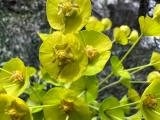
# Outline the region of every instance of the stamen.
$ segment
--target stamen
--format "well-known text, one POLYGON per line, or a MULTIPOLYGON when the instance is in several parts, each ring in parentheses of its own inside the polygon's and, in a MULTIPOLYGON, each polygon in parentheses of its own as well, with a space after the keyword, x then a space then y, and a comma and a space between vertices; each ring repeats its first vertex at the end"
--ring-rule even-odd
POLYGON ((56 60, 58 60, 59 64, 59 66, 63 66, 74 61, 73 56, 71 49, 68 45, 69 44, 65 44, 63 45, 59 45, 55 46, 54 51, 54 52, 56 56, 56 60))
POLYGON ((63 100, 61 103, 62 106, 61 107, 63 108, 64 112, 68 114, 73 108, 73 103, 74 102, 70 101, 63 100))
POLYGON ((16 71, 12 74, 11 79, 13 79, 14 82, 18 81, 23 82, 24 78, 23 77, 23 73, 20 71, 16 71))
POLYGON ((97 49, 92 47, 93 46, 87 45, 85 49, 87 55, 89 60, 93 60, 97 55, 98 54, 97 49))
POLYGON ((154 109, 157 107, 158 102, 155 96, 148 94, 150 95, 147 95, 145 100, 143 101, 143 105, 149 108, 154 109))
POLYGON ((77 11, 79 9, 79 5, 75 3, 73 3, 70 1, 64 1, 66 2, 62 2, 58 4, 58 15, 63 14, 65 15, 63 16, 70 16, 75 12, 73 11, 77 11))

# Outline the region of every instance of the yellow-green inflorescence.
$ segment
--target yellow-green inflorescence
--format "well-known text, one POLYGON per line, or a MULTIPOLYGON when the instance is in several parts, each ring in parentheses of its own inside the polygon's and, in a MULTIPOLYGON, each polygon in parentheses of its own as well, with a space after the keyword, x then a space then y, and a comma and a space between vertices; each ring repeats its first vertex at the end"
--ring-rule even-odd
POLYGON ((65 34, 65 35, 61 32, 54 32, 53 34, 49 34, 46 40, 43 40, 43 42, 40 48, 40 60, 42 65, 47 71, 51 76, 53 79, 59 82, 72 82, 79 79, 81 76, 86 75, 94 75, 100 72, 104 67, 110 56, 110 50, 112 46, 112 44, 109 38, 105 35, 101 33, 94 31, 82 31, 79 33, 74 33, 65 34))
POLYGON ((160 80, 155 78, 155 80, 152 80, 152 82, 150 84, 145 90, 142 95, 141 100, 141 110, 142 114, 146 120, 153 120, 151 119, 158 120, 160 116, 159 112, 160 114, 160 97, 159 90, 160 84, 160 80))
POLYGON ((30 67, 26 67, 21 59, 17 58, 12 58, 12 59, 8 61, 5 63, 4 64, 0 71, 0 83, 2 86, 6 91, 9 95, 18 96, 22 93, 23 93, 26 88, 28 87, 29 83, 29 77, 35 73, 35 69, 30 67))
POLYGON ((77 97, 77 96, 72 90, 64 88, 53 88, 48 91, 44 97, 43 104, 46 105, 50 105, 50 107, 46 107, 43 109, 46 120, 65 120, 68 116, 69 120, 90 120, 91 118, 91 113, 87 105, 84 101, 77 97))
POLYGON ((86 25, 89 18, 91 14, 91 1, 89 0, 47 0, 47 5, 46 9, 47 13, 47 16, 50 26, 54 29, 63 31, 64 33, 77 32, 79 31, 86 25))
POLYGON ((29 109, 23 100, 20 99, 6 94, 0 94, 0 103, 1 111, 0 120, 32 120, 31 114, 29 109))
POLYGON ((54 32, 53 34, 49 35, 48 39, 43 42, 40 49, 40 60, 42 65, 47 71, 51 76, 54 79, 59 82, 71 82, 76 80, 80 77, 86 68, 88 61, 87 57, 85 53, 84 48, 82 43, 76 34, 72 34, 72 33, 65 35, 61 32, 54 32))

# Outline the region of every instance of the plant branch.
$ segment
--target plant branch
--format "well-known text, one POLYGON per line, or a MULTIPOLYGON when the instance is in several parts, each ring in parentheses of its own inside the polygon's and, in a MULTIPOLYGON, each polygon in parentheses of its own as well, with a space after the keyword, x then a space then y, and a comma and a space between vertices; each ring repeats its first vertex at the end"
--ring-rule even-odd
POLYGON ((138 80, 140 81, 131 81, 132 84, 148 84, 148 82, 146 81, 142 81, 138 80))
POLYGON ((136 41, 127 52, 122 58, 121 61, 122 63, 131 52, 135 46, 136 46, 139 41, 143 36, 143 35, 142 33, 136 41))
POLYGON ((106 111, 112 110, 125 107, 128 106, 137 105, 135 104, 140 104, 140 101, 138 101, 131 103, 127 104, 114 107, 107 109, 106 111))
MULTIPOLYGON (((114 86, 120 83, 122 81, 120 80, 113 82, 101 88, 98 92, 101 92, 106 89, 114 86)), ((135 84, 147 84, 147 82, 145 81, 130 81, 130 83, 135 84)))
POLYGON ((119 81, 116 81, 110 84, 103 87, 98 91, 101 92, 106 89, 114 86, 120 83, 121 81, 122 80, 117 80, 119 81))
POLYGON ((99 87, 100 86, 111 77, 112 77, 113 73, 112 71, 110 74, 99 83, 99 87))
POLYGON ((97 111, 99 111, 99 108, 95 106, 89 104, 88 106, 93 109, 97 111))

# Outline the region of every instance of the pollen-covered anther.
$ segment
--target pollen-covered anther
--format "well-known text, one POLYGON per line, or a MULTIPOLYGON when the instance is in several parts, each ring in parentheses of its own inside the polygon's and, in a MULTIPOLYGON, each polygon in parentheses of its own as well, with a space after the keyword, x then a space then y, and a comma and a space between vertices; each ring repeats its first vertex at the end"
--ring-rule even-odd
POLYGON ((93 46, 87 45, 85 49, 87 55, 89 60, 93 60, 97 55, 98 53, 97 49, 92 47, 93 46))
POLYGON ((62 45, 58 45, 54 47, 54 52, 56 56, 56 60, 58 60, 59 64, 58 62, 59 66, 63 66, 74 61, 74 57, 72 53, 71 48, 67 45, 69 44, 66 44, 62 45))
POLYGON ((63 65, 67 64, 71 62, 72 62, 73 58, 73 55, 70 53, 66 53, 66 51, 64 50, 60 51, 58 51, 57 54, 57 59, 59 60, 59 64, 60 66, 63 65))
POLYGON ((147 95, 145 100, 143 101, 143 105, 149 108, 154 109, 157 107, 158 103, 158 102, 155 96, 153 96, 149 94, 150 95, 147 95))
POLYGON ((73 103, 74 102, 70 101, 63 100, 61 103, 62 108, 66 114, 67 113, 68 113, 73 110, 73 103))
POLYGON ((8 111, 8 113, 11 117, 11 118, 16 120, 19 119, 19 115, 15 109, 12 109, 8 111))
POLYGON ((74 13, 73 12, 79 9, 79 5, 75 3, 73 3, 70 1, 64 1, 66 2, 62 2, 58 4, 58 15, 63 14, 65 15, 63 16, 70 16, 74 13))
POLYGON ((20 71, 16 71, 12 73, 14 74, 10 77, 15 81, 19 81, 23 82, 24 78, 23 77, 23 73, 20 71))

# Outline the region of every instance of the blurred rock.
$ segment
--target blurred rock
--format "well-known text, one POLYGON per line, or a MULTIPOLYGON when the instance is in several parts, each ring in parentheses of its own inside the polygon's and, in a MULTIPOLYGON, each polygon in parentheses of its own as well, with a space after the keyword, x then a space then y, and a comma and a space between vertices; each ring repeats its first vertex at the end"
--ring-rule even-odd
POLYGON ((0 0, 0 49, 0 63, 1 63, 13 57, 17 56, 24 60, 26 64, 38 67, 39 63, 38 58, 38 49, 41 42, 37 34, 38 31, 44 32, 48 32, 49 30, 49 26, 46 19, 45 8, 45 1, 43 0, 26 0, 28 1, 22 0, 0 0))

